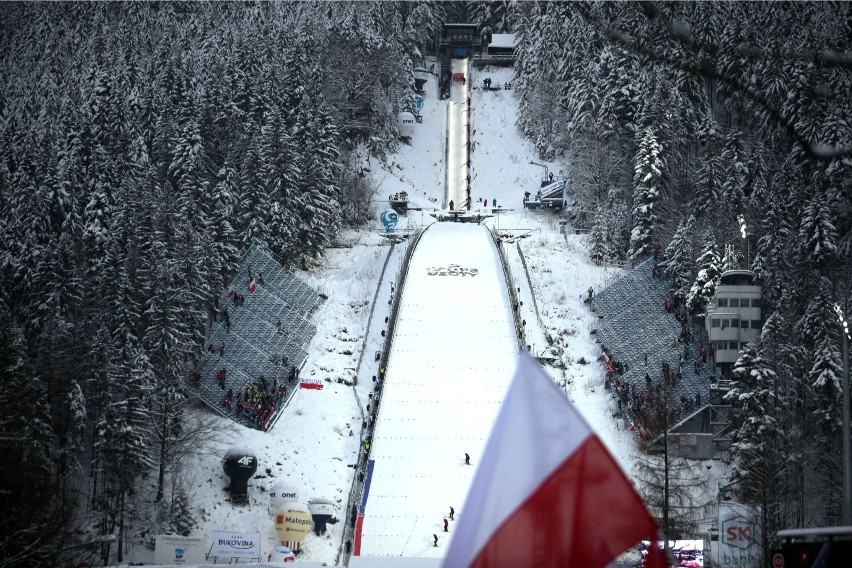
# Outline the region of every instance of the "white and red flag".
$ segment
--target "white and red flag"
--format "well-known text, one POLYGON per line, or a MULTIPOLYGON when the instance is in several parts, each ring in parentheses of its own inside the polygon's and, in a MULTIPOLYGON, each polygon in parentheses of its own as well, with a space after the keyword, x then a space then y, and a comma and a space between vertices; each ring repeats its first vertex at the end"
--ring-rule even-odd
POLYGON ((250 281, 248 288, 250 293, 254 293, 255 292, 257 288, 257 284, 254 278, 253 277, 250 281))
MULTIPOLYGON (((656 541, 658 527, 639 495, 616 461, 567 398, 529 354, 523 353, 479 464, 443 564, 444 568, 523 566, 566 568, 602 568, 613 562, 619 555, 644 538, 656 541)), ((646 567, 664 567, 662 553, 653 545, 646 567)))
POLYGON ((233 297, 236 292, 236 288, 235 288, 234 284, 230 284, 227 291, 227 297, 229 298, 233 297))

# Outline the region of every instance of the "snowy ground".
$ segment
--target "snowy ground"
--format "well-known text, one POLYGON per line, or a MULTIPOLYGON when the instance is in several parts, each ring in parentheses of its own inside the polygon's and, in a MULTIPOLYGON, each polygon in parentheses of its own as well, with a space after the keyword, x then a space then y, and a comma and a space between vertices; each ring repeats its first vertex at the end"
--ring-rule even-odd
MULTIPOLYGON (((439 549, 429 546, 432 532, 443 536, 441 520, 453 504, 458 512, 472 472, 462 464, 464 451, 474 457, 484 443, 484 425, 510 376, 517 348, 502 331, 512 334, 505 290, 495 279, 495 253, 484 244, 482 227, 446 224, 429 229, 412 261, 411 279, 406 286, 394 350, 390 360, 372 458, 385 464, 376 474, 376 485, 397 491, 398 509, 428 507, 428 512, 414 514, 408 529, 410 540, 398 553, 413 556, 440 556, 446 545, 442 537, 439 549), (453 263, 484 270, 475 277, 427 276, 425 268, 453 263), (419 468, 425 488, 416 495, 404 493, 406 477, 419 468), (451 298, 442 286, 451 280, 457 285, 481 284, 451 298), (467 380, 488 383, 487 395, 469 393, 467 380), (469 248, 459 248, 453 240, 459 230, 472 239, 469 248), (404 448, 415 441, 433 446, 416 455, 404 448), (489 411, 481 415, 462 403, 476 399, 489 411), (438 394, 457 400, 444 409, 434 404, 438 394), (452 415, 480 418, 469 422, 452 415)), ((330 249, 321 268, 302 275, 328 297, 316 315, 317 329, 302 376, 324 380, 324 390, 299 390, 272 431, 264 434, 221 420, 228 439, 184 464, 199 513, 195 536, 209 536, 212 531, 260 532, 265 554, 278 543, 268 489, 282 478, 298 489, 302 503, 314 497, 333 499, 344 519, 360 445, 361 427, 377 367, 372 354, 381 347, 391 290, 406 244, 392 246, 378 235, 383 230, 377 216, 386 207, 378 202, 375 225, 364 232, 343 235, 346 248, 330 249), (257 474, 250 483, 248 505, 232 506, 224 489, 228 484, 219 460, 234 444, 253 449, 260 463, 257 474), (358 379, 354 387, 336 381, 358 379)), ((507 238, 502 245, 510 263, 514 288, 519 289, 528 340, 535 355, 544 351, 549 336, 565 369, 547 368, 627 471, 631 472, 636 440, 612 420, 598 349, 588 331, 593 317, 580 299, 586 289, 612 276, 615 270, 589 264, 584 236, 561 230, 553 211, 526 212, 522 206, 523 192, 537 189, 544 169, 528 163, 538 158, 516 130, 517 103, 511 90, 482 92, 482 79, 490 76, 494 85, 512 82, 511 69, 472 70, 469 81, 474 149, 471 166, 473 209, 485 209, 478 199, 497 200, 501 212, 485 222, 507 238), (507 242, 524 233, 527 238, 507 242)), ((444 204, 446 138, 449 101, 439 101, 435 81, 429 80, 422 123, 416 125, 414 138, 383 166, 371 165, 381 196, 407 190, 412 206, 424 208, 401 217, 397 229, 403 232, 433 222, 428 210, 444 204)), ((391 504, 371 491, 364 528, 364 554, 385 554, 391 504), (378 515, 369 521, 371 506, 378 515)), ((337 523, 324 536, 307 535, 300 559, 335 564, 341 551, 344 523, 337 523)), ((142 545, 131 550, 130 562, 152 561, 152 552, 142 545)), ((710 463, 714 483, 722 468, 710 463)))

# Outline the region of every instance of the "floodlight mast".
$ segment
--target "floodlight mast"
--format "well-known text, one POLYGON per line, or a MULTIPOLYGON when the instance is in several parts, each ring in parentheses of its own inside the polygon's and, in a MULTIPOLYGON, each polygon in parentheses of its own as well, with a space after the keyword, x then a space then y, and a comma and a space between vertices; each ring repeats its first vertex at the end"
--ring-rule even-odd
POLYGON ((530 165, 535 165, 544 168, 545 172, 544 177, 541 179, 545 180, 549 180, 549 170, 547 165, 535 162, 531 160, 529 162, 530 165))

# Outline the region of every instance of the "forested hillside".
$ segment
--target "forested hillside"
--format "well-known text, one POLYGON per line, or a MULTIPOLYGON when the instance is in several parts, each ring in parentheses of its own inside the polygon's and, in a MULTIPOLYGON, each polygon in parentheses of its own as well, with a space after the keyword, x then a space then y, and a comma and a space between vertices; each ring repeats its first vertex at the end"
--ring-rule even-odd
POLYGON ((840 507, 841 339, 835 303, 848 315, 850 307, 852 232, 852 9, 848 3, 801 2, 559 3, 519 3, 515 26, 520 46, 516 67, 522 111, 518 124, 546 159, 563 159, 575 205, 568 211, 575 224, 590 230, 591 255, 602 263, 646 258, 658 242, 670 260, 666 270, 693 315, 700 317, 724 267, 747 266, 755 271, 763 288, 764 327, 761 340, 749 346, 735 367, 730 401, 741 408, 734 445, 736 491, 743 500, 764 506, 764 530, 838 523, 840 507))
POLYGON ((114 538, 134 514, 138 480, 153 477, 162 511, 150 531, 188 532, 187 496, 169 479, 176 461, 208 433, 203 422, 185 419, 192 400, 185 386, 186 371, 201 349, 210 311, 247 243, 260 240, 290 266, 312 267, 344 226, 367 220, 374 191, 363 159, 381 159, 396 149, 396 114, 413 108, 414 67, 432 53, 443 22, 477 22, 484 32, 516 32, 519 38, 516 91, 522 105, 518 125, 546 160, 563 161, 575 203, 569 212, 576 227, 590 230, 591 256, 601 262, 642 259, 659 243, 671 261, 666 268, 678 294, 699 317, 725 264, 749 264, 763 285, 765 324, 761 340, 750 346, 734 369, 732 402, 742 407, 733 451, 740 498, 764 506, 764 529, 838 523, 840 502, 840 331, 833 305, 850 314, 852 232, 852 6, 841 2, 330 2, 0 3, 0 407, 0 440, 5 453, 0 501, 0 566, 53 566, 77 551, 76 522, 96 524, 102 559, 115 558, 114 538))
MULTIPOLYGON (((0 317, 0 425, 9 454, 3 477, 15 490, 3 493, 0 545, 4 565, 56 565, 57 551, 70 546, 73 514, 90 510, 102 535, 121 534, 134 508, 133 491, 142 477, 154 476, 163 505, 160 528, 178 531, 185 496, 168 485, 173 464, 209 431, 184 419, 191 399, 184 385, 190 363, 200 354, 208 315, 248 242, 262 241, 288 265, 309 267, 334 240, 341 225, 360 225, 369 214, 370 182, 359 174, 363 154, 382 157, 397 145, 396 116, 413 105, 413 68, 442 18, 442 5, 419 2, 129 3, 4 3, 0 8, 0 317)), ((110 558, 110 542, 102 545, 102 559, 110 558)))

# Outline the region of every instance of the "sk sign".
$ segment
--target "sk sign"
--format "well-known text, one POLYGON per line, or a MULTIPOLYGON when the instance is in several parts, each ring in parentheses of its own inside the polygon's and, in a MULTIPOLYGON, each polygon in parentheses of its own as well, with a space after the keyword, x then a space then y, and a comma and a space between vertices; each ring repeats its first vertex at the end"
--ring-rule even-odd
POLYGON ((725 520, 722 524, 723 536, 725 544, 730 547, 744 550, 755 544, 753 537, 756 533, 755 524, 744 517, 739 516, 725 520))

